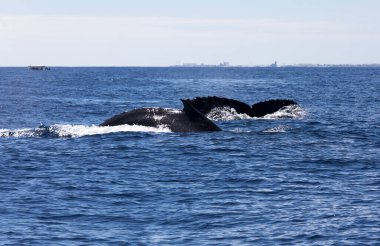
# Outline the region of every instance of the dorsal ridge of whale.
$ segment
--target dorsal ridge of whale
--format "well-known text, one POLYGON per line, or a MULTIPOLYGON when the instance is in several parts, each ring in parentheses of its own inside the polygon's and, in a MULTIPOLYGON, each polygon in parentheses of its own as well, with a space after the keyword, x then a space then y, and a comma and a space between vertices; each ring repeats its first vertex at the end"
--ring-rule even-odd
POLYGON ((192 122, 203 131, 221 131, 221 130, 214 122, 209 119, 192 105, 191 100, 187 99, 181 99, 182 102, 184 107, 183 106, 183 111, 189 119, 192 122))

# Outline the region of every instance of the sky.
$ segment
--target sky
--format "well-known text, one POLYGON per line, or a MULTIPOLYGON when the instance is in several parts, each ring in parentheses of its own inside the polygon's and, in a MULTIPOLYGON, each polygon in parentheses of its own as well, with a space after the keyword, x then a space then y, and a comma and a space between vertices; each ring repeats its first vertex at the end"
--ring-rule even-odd
POLYGON ((193 0, 189 1, 179 0, 33 0, 0 0, 0 66, 18 66, 37 65, 60 66, 166 66, 190 63, 216 64, 226 61, 233 65, 243 65, 250 66, 271 64, 276 60, 280 65, 295 64, 364 64, 380 63, 380 0, 193 0))

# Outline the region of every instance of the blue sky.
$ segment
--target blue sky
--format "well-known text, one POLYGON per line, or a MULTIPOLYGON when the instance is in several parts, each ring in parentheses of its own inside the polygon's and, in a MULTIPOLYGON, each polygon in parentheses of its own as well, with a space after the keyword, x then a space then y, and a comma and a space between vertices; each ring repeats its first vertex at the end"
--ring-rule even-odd
POLYGON ((70 66, 164 66, 191 62, 214 64, 225 61, 238 65, 252 65, 269 64, 276 60, 281 64, 318 63, 339 64, 380 63, 380 1, 374 0, 229 0, 194 0, 190 1, 170 0, 141 0, 137 1, 121 0, 59 0, 0 0, 0 66, 22 66, 32 64, 38 64, 70 66))

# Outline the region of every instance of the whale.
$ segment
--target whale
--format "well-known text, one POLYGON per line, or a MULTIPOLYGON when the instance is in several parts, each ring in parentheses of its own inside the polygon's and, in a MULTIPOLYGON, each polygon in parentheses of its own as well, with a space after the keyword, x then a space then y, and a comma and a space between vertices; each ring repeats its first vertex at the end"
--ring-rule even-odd
POLYGON ((226 98, 214 96, 209 96, 205 97, 197 97, 189 101, 192 105, 195 108, 205 116, 213 110, 217 110, 226 107, 228 107, 236 110, 237 113, 241 114, 245 114, 251 117, 263 117, 266 115, 274 113, 278 111, 284 107, 292 105, 298 105, 295 101, 287 99, 272 99, 256 103, 251 106, 243 102, 233 99, 226 98))
POLYGON ((191 99, 181 99, 183 106, 183 110, 168 108, 139 108, 118 114, 106 120, 98 126, 136 125, 159 128, 163 126, 168 128, 173 132, 185 132, 216 131, 222 131, 213 121, 205 116, 213 110, 221 110, 225 107, 233 108, 238 114, 246 114, 251 117, 261 117, 276 112, 284 107, 291 105, 298 105, 295 101, 287 99, 272 99, 256 103, 251 106, 243 102, 233 99, 214 96, 209 96, 205 97, 198 97, 191 99))
POLYGON ((157 127, 164 126, 169 128, 173 132, 182 132, 221 131, 221 129, 212 121, 194 107, 189 99, 181 99, 183 106, 182 110, 166 108, 139 108, 116 115, 106 120, 98 126, 103 126, 132 125, 136 125, 152 127, 157 127))

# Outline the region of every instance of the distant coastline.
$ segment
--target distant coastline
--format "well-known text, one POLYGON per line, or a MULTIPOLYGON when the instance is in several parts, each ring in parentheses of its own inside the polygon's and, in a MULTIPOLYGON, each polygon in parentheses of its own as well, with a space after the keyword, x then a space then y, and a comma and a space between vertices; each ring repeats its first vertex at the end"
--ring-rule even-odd
POLYGON ((376 64, 301 64, 287 65, 283 65, 279 67, 380 67, 380 64, 374 63, 376 64))
MULTIPOLYGON (((366 64, 285 64, 279 65, 275 64, 263 65, 232 65, 228 63, 212 64, 207 64, 186 63, 179 65, 160 66, 148 65, 143 66, 141 65, 73 65, 75 66, 69 65, 52 65, 48 67, 46 66, 42 66, 48 68, 47 70, 51 68, 87 68, 96 67, 100 68, 115 67, 115 68, 120 67, 120 68, 125 67, 147 67, 168 68, 166 67, 175 68, 234 68, 275 68, 298 67, 322 68, 326 68, 330 67, 332 68, 345 67, 368 68, 380 68, 380 63, 366 64)), ((13 66, 0 66, 0 68, 24 68, 31 69, 30 66, 15 65, 13 66)))
POLYGON ((223 67, 221 68, 230 67, 269 67, 273 68, 284 67, 380 67, 380 63, 366 64, 310 64, 306 63, 296 64, 290 64, 280 65, 279 66, 277 62, 267 65, 232 65, 228 62, 223 62, 218 64, 188 63, 184 63, 180 65, 173 65, 168 67, 223 67))

